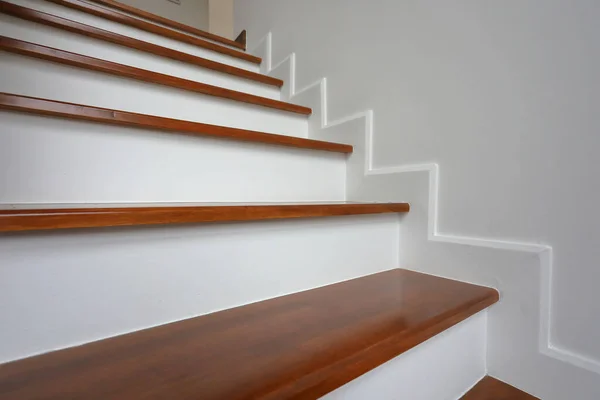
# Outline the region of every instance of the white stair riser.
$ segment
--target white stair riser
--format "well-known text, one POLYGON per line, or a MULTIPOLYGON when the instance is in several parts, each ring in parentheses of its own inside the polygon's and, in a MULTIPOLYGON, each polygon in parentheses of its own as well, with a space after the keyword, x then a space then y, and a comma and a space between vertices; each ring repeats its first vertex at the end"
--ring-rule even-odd
POLYGON ((260 67, 256 64, 230 56, 158 35, 111 21, 49 2, 38 0, 6 0, 12 3, 40 11, 48 13, 64 18, 102 29, 125 36, 137 39, 172 49, 184 52, 230 65, 256 72, 259 72, 260 67))
POLYGON ((279 88, 241 78, 182 62, 113 44, 101 40, 97 40, 58 29, 27 21, 0 13, 0 35, 80 54, 156 72, 243 92, 279 100, 281 97, 279 88))
POLYGON ((469 389, 486 375, 486 331, 487 311, 483 311, 421 344, 347 384, 322 398, 324 400, 361 400, 373 398, 384 400, 408 399, 413 400, 458 400, 469 389))
POLYGON ((0 91, 5 92, 87 105, 172 118, 299 137, 307 137, 308 121, 306 116, 259 106, 150 83, 141 82, 134 79, 119 77, 107 74, 64 65, 10 53, 2 53, 0 60, 0 91))
POLYGON ((4 171, 0 178, 0 203, 95 202, 131 202, 206 201, 210 202, 305 201, 337 201, 345 199, 345 156, 341 154, 239 142, 221 139, 193 137, 147 130, 114 126, 1 111, 0 140, 0 169, 4 171))
POLYGON ((315 220, 277 221, 254 223, 191 226, 187 227, 119 228, 90 231, 72 231, 4 236, 0 242, 0 304, 10 305, 0 308, 0 362, 7 361, 104 338, 140 329, 378 272, 397 264, 398 217, 394 215, 342 217, 315 220))

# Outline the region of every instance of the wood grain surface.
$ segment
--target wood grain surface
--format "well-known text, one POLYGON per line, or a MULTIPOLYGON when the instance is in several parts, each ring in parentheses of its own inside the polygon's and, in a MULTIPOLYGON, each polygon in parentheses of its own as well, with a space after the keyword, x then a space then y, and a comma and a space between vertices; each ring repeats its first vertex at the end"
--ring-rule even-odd
POLYGON ((460 400, 539 400, 539 399, 503 382, 489 376, 486 376, 466 394, 460 400))
POLYGON ((404 213, 409 211, 410 207, 407 203, 363 203, 283 204, 227 204, 186 206, 130 207, 48 209, 0 210, 0 232, 8 232, 81 228, 89 228, 146 225, 180 224, 237 221, 250 221, 280 219, 327 217, 334 216, 394 213, 404 213))

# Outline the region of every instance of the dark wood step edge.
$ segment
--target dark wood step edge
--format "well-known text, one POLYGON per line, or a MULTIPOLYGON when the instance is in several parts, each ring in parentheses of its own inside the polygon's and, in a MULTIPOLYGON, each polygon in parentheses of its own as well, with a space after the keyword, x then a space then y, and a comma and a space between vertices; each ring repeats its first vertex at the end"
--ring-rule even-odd
POLYGON ((260 132, 206 124, 141 114, 57 101, 5 93, 0 93, 0 109, 89 121, 122 126, 151 129, 174 133, 179 133, 197 136, 208 136, 226 139, 283 146, 290 147, 344 153, 351 153, 354 148, 350 145, 314 140, 260 132))
POLYGON ((235 42, 242 44, 244 47, 245 48, 247 44, 247 32, 248 31, 244 30, 236 37, 235 42))
POLYGON ((401 213, 408 212, 410 207, 407 203, 373 203, 371 204, 293 204, 271 205, 243 205, 155 207, 109 208, 92 208, 21 210, 0 210, 0 232, 6 232, 84 228, 112 227, 121 226, 201 223, 233 221, 237 222, 246 221, 324 217, 335 216, 392 213, 401 213))
POLYGON ((0 36, 0 50, 7 51, 18 54, 77 67, 150 83, 157 84, 207 95, 255 105, 304 115, 311 115, 312 109, 306 107, 236 91, 185 79, 158 73, 112 62, 44 46, 11 38, 0 36))
POLYGON ((203 58, 157 45, 121 35, 77 22, 32 9, 24 7, 4 1, 0 1, 0 12, 15 17, 67 31, 129 48, 197 66, 238 77, 273 86, 282 87, 284 81, 261 74, 203 58))
POLYGON ((89 0, 101 5, 113 8, 120 11, 125 12, 138 17, 176 29, 201 37, 217 42, 244 50, 246 49, 245 43, 239 42, 225 38, 176 21, 168 19, 158 15, 131 6, 114 0, 89 0))
POLYGON ((461 400, 539 400, 539 399, 506 383, 487 375, 462 397, 461 400))
POLYGON ((89 3, 78 0, 45 0, 53 3, 83 12, 115 22, 169 38, 175 40, 193 45, 209 50, 256 64, 261 64, 261 58, 233 49, 176 31, 114 11, 89 3))

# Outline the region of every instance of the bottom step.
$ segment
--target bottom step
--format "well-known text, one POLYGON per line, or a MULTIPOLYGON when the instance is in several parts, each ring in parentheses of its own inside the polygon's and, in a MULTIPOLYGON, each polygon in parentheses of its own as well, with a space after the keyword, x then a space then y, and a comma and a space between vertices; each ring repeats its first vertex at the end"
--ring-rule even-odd
POLYGON ((0 380, 0 397, 14 399, 139 399, 144 398, 209 399, 316 399, 414 347, 496 302, 499 294, 495 290, 405 270, 392 270, 377 274, 124 335, 3 365, 0 380))
POLYGON ((539 399, 503 382, 487 375, 466 394, 460 400, 539 400, 539 399))

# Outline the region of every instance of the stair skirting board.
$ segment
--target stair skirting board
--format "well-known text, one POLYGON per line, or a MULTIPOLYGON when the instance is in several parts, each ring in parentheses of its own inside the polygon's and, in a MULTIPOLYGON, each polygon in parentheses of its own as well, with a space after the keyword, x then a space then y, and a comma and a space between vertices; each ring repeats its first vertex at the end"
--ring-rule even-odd
POLYGON ((428 229, 428 240, 430 241, 534 254, 539 258, 541 277, 541 296, 540 301, 541 309, 539 325, 539 353, 584 369, 600 374, 600 361, 555 345, 551 333, 552 311, 552 289, 553 249, 550 245, 534 243, 440 233, 438 224, 439 166, 435 163, 412 164, 375 167, 373 158, 374 110, 367 110, 330 121, 328 114, 328 103, 327 78, 324 77, 303 88, 296 88, 296 54, 292 53, 274 65, 272 57, 272 35, 270 31, 266 36, 259 40, 250 53, 263 55, 263 73, 270 75, 276 73, 289 75, 283 89, 290 92, 286 93, 289 102, 295 97, 313 90, 320 94, 320 106, 312 106, 314 114, 321 113, 320 129, 324 130, 352 122, 364 123, 364 149, 355 149, 355 153, 364 156, 364 176, 402 174, 420 172, 427 172, 429 181, 428 229))

